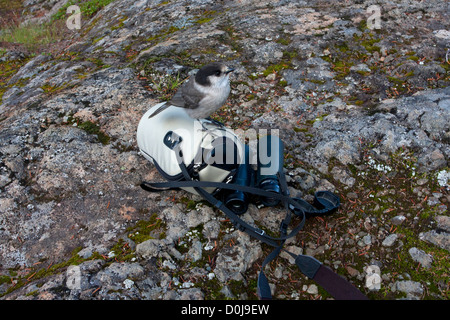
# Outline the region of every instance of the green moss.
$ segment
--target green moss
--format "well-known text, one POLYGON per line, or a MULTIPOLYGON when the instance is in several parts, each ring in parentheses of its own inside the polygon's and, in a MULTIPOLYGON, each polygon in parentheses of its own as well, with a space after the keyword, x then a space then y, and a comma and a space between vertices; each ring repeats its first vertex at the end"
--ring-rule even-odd
POLYGON ((295 127, 292 129, 296 132, 308 132, 308 128, 301 128, 295 127))
POLYGON ((367 76, 371 73, 367 71, 357 70, 356 72, 362 76, 367 76))
POLYGON ((68 84, 66 83, 60 86, 54 85, 48 84, 50 83, 46 83, 39 88, 43 89, 46 94, 53 94, 59 92, 65 88, 66 88, 68 84))
MULTIPOLYGON (((11 286, 2 294, 0 296, 6 295, 22 287, 27 284, 32 280, 35 281, 57 273, 71 265, 78 265, 87 259, 82 258, 77 254, 83 247, 76 247, 72 252, 71 257, 67 260, 57 264, 51 265, 48 267, 39 269, 34 267, 26 274, 21 274, 10 272, 11 277, 4 283, 12 283, 11 279, 16 283, 11 286)), ((2 279, 5 280, 7 276, 2 276, 2 279)))
POLYGON ((92 41, 92 44, 96 44, 98 42, 102 39, 104 38, 104 36, 100 36, 102 37, 96 38, 92 41))
POLYGON ((127 228, 127 232, 129 232, 128 237, 136 243, 140 243, 150 239, 163 239, 165 236, 165 231, 164 233, 165 226, 164 222, 159 218, 157 214, 152 214, 149 220, 141 220, 137 222, 134 226, 127 228))
POLYGON ((36 290, 31 292, 30 292, 25 295, 27 296, 37 296, 39 292, 40 291, 36 290))
POLYGON ((415 56, 411 56, 407 58, 407 60, 418 61, 419 59, 419 57, 415 56))
POLYGON ((256 298, 257 297, 253 294, 257 291, 257 280, 255 279, 249 279, 247 286, 243 281, 231 280, 228 282, 228 286, 233 295, 238 296, 242 295, 243 293, 247 293, 250 300, 250 297, 254 297, 255 300, 256 298), (245 291, 242 290, 245 289, 245 291))
POLYGON ((347 59, 338 60, 334 59, 336 60, 333 60, 332 70, 338 74, 335 77, 335 79, 339 80, 343 79, 350 73, 350 69, 353 64, 354 63, 347 59))
POLYGON ((178 201, 184 205, 186 210, 190 211, 191 210, 195 210, 199 204, 206 204, 206 202, 204 201, 195 201, 187 197, 181 197, 178 201))
POLYGON ((197 17, 197 19, 193 22, 197 24, 202 24, 207 23, 214 19, 217 14, 217 11, 213 10, 206 10, 201 16, 197 17))
POLYGON ((23 0, 0 0, 0 10, 15 10, 24 8, 22 6, 22 4, 23 0))
POLYGON ((361 20, 358 25, 358 28, 361 32, 365 32, 367 29, 368 31, 367 22, 366 20, 361 20))
POLYGON ((316 119, 312 120, 315 122, 319 121, 323 121, 323 119, 327 116, 329 115, 327 114, 321 114, 323 115, 319 115, 316 119))
POLYGON ((110 139, 110 137, 108 136, 100 130, 100 127, 96 124, 90 121, 86 121, 79 124, 78 123, 78 128, 79 128, 87 132, 87 133, 96 135, 98 139, 101 143, 105 145, 109 143, 110 139))
POLYGON ((0 275, 0 285, 3 284, 7 284, 11 283, 11 277, 6 275, 0 275))
POLYGON ((292 64, 292 59, 294 59, 297 55, 297 53, 293 51, 283 51, 283 56, 280 62, 276 64, 268 66, 262 73, 263 76, 266 77, 271 74, 274 73, 278 74, 283 70, 290 68, 292 64))
POLYGON ((110 66, 104 64, 104 62, 100 59, 102 58, 90 57, 86 59, 86 60, 91 62, 95 64, 97 67, 97 68, 101 69, 99 68, 105 68, 110 66))
POLYGON ((282 58, 286 63, 291 64, 291 60, 297 57, 297 52, 293 51, 283 51, 283 56, 282 58))
POLYGON ((329 55, 325 56, 321 56, 321 59, 327 62, 332 63, 333 63, 333 61, 331 57, 332 56, 328 56, 329 55))
POLYGON ((114 252, 114 260, 121 262, 130 261, 134 258, 135 258, 135 253, 130 247, 128 243, 122 239, 118 239, 120 240, 111 248, 110 252, 114 252))
POLYGON ((174 33, 179 30, 181 29, 175 26, 171 26, 167 28, 160 31, 159 33, 152 36, 146 39, 146 41, 151 42, 159 42, 164 39, 168 36, 174 33))
MULTIPOLYGON (((183 82, 185 79, 181 77, 179 73, 171 75, 164 74, 158 71, 153 68, 153 63, 163 58, 162 56, 157 58, 151 58, 143 63, 139 70, 144 70, 145 74, 145 80, 152 84, 150 89, 157 95, 160 100, 166 101, 170 100, 177 89, 183 82)), ((185 55, 180 53, 176 59, 180 64, 185 65, 189 64, 181 62, 188 54, 185 55)))
POLYGON ((291 43, 291 39, 290 38, 286 36, 281 36, 283 37, 279 37, 276 41, 278 43, 284 45, 289 45, 291 43))
POLYGON ((226 45, 231 47, 234 52, 235 52, 235 56, 238 57, 242 51, 242 46, 239 42, 243 39, 239 32, 232 26, 231 22, 225 22, 227 23, 219 27, 227 34, 219 36, 219 40, 226 45))
POLYGON ((448 63, 443 63, 439 65, 446 71, 444 72, 449 72, 450 70, 450 64, 448 63))
POLYGON ((220 292, 223 288, 221 283, 215 276, 212 280, 202 279, 198 280, 194 286, 200 288, 205 295, 205 300, 226 300, 227 298, 224 294, 220 292))
POLYGON ((310 79, 305 80, 313 83, 321 85, 326 83, 326 81, 324 80, 310 79))
MULTIPOLYGON (((3 94, 9 89, 15 85, 22 86, 26 83, 23 82, 28 79, 22 79, 16 84, 12 84, 8 85, 9 80, 13 77, 22 66, 28 62, 28 59, 19 60, 7 61, 0 62, 0 105, 1 103, 3 94)), ((4 55, 5 51, 0 54, 0 57, 4 55)))
MULTIPOLYGON (((381 48, 380 47, 375 45, 377 43, 381 41, 381 38, 374 38, 374 34, 371 32, 367 33, 364 33, 361 35, 354 34, 353 37, 354 43, 359 45, 365 48, 367 52, 372 53, 376 51, 380 52, 381 48)), ((357 52, 356 52, 352 52, 352 54, 361 54, 357 52)), ((361 57, 364 56, 363 54, 361 57)))
POLYGON ((118 24, 117 24, 112 27, 111 26, 111 31, 112 31, 122 28, 124 25, 124 20, 125 22, 128 18, 129 17, 125 16, 121 18, 120 18, 118 22, 118 24))
POLYGON ((263 72, 263 76, 268 76, 269 74, 276 73, 289 67, 287 63, 281 62, 281 63, 273 65, 268 66, 263 72))
POLYGON ((404 83, 404 80, 394 77, 390 76, 387 77, 389 81, 400 85, 404 83))
POLYGON ((205 17, 203 18, 199 18, 199 19, 194 22, 198 24, 203 24, 208 22, 212 20, 214 18, 212 17, 205 17))
POLYGON ((376 52, 374 51, 380 52, 381 48, 380 47, 375 45, 375 43, 377 43, 381 41, 381 39, 369 38, 361 41, 361 45, 369 52, 371 53, 376 52))
POLYGON ((343 44, 336 46, 337 49, 343 53, 345 53, 349 51, 350 49, 347 43, 345 41, 343 44))

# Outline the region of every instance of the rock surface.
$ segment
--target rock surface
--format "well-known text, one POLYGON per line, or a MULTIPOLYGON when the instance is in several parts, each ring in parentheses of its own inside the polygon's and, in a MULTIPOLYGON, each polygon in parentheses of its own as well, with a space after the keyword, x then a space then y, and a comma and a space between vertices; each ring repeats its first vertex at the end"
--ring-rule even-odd
MULTIPOLYGON (((372 299, 448 299, 449 207, 450 101, 448 48, 449 10, 445 1, 386 1, 381 7, 381 29, 370 29, 368 7, 377 2, 354 0, 336 3, 327 1, 153 1, 115 0, 93 12, 82 11, 81 29, 68 31, 56 49, 32 54, 5 45, 0 54, 0 299, 256 299, 256 279, 260 264, 271 250, 233 227, 221 213, 185 191, 173 191, 156 194, 143 192, 140 181, 161 179, 155 168, 138 152, 135 135, 138 122, 149 107, 173 94, 173 87, 207 61, 223 60, 235 67, 230 99, 214 117, 234 129, 278 129, 285 144, 285 170, 291 193, 310 201, 315 190, 330 190, 340 195, 342 207, 335 215, 308 219, 301 233, 285 244, 297 253, 311 254, 346 278, 372 299)), ((299 273, 286 254, 265 268, 276 299, 304 299, 331 298, 312 281, 299 273)), ((24 1, 23 21, 64 21, 67 1, 24 1)), ((266 208, 252 204, 244 216, 245 220, 276 233, 285 213, 282 207, 266 208)))

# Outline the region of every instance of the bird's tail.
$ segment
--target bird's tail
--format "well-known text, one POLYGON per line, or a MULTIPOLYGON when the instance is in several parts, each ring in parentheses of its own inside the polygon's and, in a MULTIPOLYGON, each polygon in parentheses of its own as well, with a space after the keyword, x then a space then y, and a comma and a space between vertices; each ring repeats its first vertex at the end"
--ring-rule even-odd
POLYGON ((161 106, 150 115, 149 116, 148 118, 151 118, 155 116, 166 109, 167 107, 168 109, 169 104, 165 104, 161 106))

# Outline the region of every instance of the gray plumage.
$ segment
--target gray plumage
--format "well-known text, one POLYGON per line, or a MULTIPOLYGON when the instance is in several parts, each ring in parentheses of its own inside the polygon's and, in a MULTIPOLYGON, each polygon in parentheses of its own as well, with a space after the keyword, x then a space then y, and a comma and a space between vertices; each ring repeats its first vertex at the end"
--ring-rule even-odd
POLYGON ((160 107, 148 117, 150 118, 160 113, 171 105, 184 108, 189 116, 196 119, 207 118, 218 109, 222 107, 228 97, 230 90, 229 73, 234 70, 221 63, 211 63, 201 68, 196 75, 188 79, 175 94, 169 102, 160 107))

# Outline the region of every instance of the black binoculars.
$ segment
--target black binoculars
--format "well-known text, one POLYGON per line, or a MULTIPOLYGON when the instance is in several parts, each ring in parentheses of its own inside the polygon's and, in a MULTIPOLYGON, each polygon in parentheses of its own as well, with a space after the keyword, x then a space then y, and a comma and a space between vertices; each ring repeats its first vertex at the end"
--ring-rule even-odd
MULTIPOLYGON (((240 164, 234 177, 231 183, 243 186, 259 187, 263 190, 276 193, 280 193, 281 191, 277 173, 282 172, 283 162, 283 142, 276 136, 269 135, 263 137, 258 140, 257 155, 257 171, 253 170, 250 164, 250 156, 249 147, 245 144, 245 157, 243 163, 240 164)), ((227 208, 231 210, 238 215, 244 214, 247 211, 249 202, 249 195, 245 192, 237 190, 225 193, 223 201, 227 208)), ((259 201, 266 206, 274 206, 278 204, 279 200, 273 197, 259 197, 259 201)))

